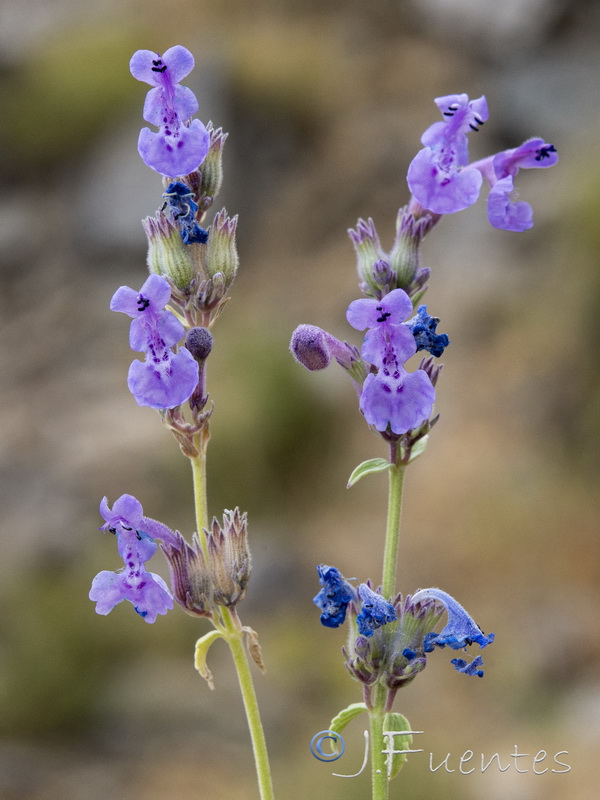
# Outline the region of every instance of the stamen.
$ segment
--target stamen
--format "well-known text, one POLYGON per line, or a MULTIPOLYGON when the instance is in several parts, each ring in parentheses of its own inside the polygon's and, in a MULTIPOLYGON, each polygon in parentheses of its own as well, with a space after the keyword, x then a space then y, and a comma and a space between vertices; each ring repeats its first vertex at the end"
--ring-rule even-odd
POLYGON ((541 161, 545 159, 550 157, 550 154, 556 152, 555 146, 551 144, 542 147, 536 150, 537 155, 535 157, 535 161, 541 161))

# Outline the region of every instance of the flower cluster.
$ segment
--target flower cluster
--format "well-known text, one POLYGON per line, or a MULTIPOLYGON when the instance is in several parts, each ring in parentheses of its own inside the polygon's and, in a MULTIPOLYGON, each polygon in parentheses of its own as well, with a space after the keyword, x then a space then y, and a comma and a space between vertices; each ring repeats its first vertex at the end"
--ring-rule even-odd
MULTIPOLYGON (((321 622, 328 627, 340 627, 349 615, 351 630, 349 644, 346 650, 346 665, 354 676, 367 685, 379 681, 390 689, 395 689, 415 677, 426 666, 426 656, 436 648, 464 649, 475 642, 483 649, 495 639, 493 634, 485 635, 460 604, 446 592, 436 588, 423 589, 404 599, 399 595, 392 604, 364 582, 356 590, 335 567, 320 564, 317 568, 322 589, 313 600, 322 611, 321 622), (435 633, 434 629, 445 611, 449 621, 440 633, 435 633)), ((481 656, 476 656, 470 663, 458 658, 451 661, 456 670, 467 675, 483 676, 481 656)))
POLYGON ((426 369, 420 368, 410 374, 405 367, 406 362, 419 350, 426 350, 437 357, 442 354, 449 341, 445 334, 437 334, 436 329, 439 319, 428 316, 425 305, 420 307, 417 315, 406 321, 413 311, 413 305, 407 293, 401 289, 394 289, 380 299, 357 299, 350 304, 346 316, 349 323, 357 330, 367 330, 360 353, 354 348, 315 326, 301 325, 293 333, 290 348, 296 360, 311 371, 327 367, 333 354, 337 361, 351 376, 357 387, 360 400, 360 409, 368 423, 381 433, 400 435, 416 429, 429 419, 435 398, 434 382, 426 369))
POLYGON ((184 337, 185 329, 173 313, 164 308, 171 298, 171 289, 167 280, 161 276, 151 273, 139 292, 122 285, 113 295, 110 305, 111 310, 124 313, 133 318, 130 329, 130 349, 147 354, 145 361, 134 360, 129 369, 128 386, 139 405, 160 409, 175 408, 189 398, 198 384, 198 363, 186 348, 181 346, 176 353, 172 348, 184 337))
POLYGON ((202 534, 206 539, 206 547, 202 546, 199 535, 194 535, 190 546, 178 531, 173 531, 162 523, 144 516, 140 502, 132 495, 122 495, 110 509, 105 497, 100 504, 100 512, 106 523, 101 529, 116 534, 119 552, 126 566, 120 572, 102 571, 94 578, 89 596, 96 604, 97 614, 106 615, 124 599, 133 604, 136 612, 147 622, 154 622, 158 614, 164 614, 173 607, 173 597, 190 615, 211 617, 217 606, 234 607, 244 597, 251 571, 251 560, 247 539, 247 517, 238 510, 224 512, 222 526, 214 518, 211 530, 202 534), (171 592, 161 577, 146 570, 145 564, 157 551, 159 542, 169 565, 173 592, 171 592))
POLYGON ((147 94, 143 112, 144 119, 159 128, 158 133, 146 128, 141 129, 138 141, 138 150, 145 163, 157 172, 170 177, 184 176, 196 170, 209 152, 210 137, 206 128, 198 118, 188 122, 198 110, 198 102, 193 92, 179 83, 194 68, 194 57, 184 46, 176 46, 169 49, 162 55, 149 50, 138 50, 130 60, 130 72, 137 79, 153 86, 147 94))
POLYGON ((477 202, 484 178, 489 185, 488 216, 490 223, 497 228, 514 231, 523 231, 533 227, 533 211, 528 203, 511 201, 514 184, 513 179, 521 169, 549 167, 557 163, 558 158, 555 147, 540 138, 532 138, 517 148, 504 151, 473 163, 469 163, 467 134, 472 131, 478 131, 488 118, 488 108, 485 96, 470 101, 466 93, 435 98, 435 102, 445 119, 431 125, 420 138, 424 146, 409 165, 407 180, 414 197, 422 208, 439 215, 457 212, 477 202))

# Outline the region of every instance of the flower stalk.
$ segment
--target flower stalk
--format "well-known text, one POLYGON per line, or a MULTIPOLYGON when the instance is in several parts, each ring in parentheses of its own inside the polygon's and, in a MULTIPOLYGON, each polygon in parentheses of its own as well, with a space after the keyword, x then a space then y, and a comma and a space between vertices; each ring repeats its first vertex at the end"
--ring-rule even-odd
MULTIPOLYGON (((244 641, 245 632, 235 607, 219 606, 220 620, 213 619, 215 627, 222 635, 230 649, 237 675, 252 743, 256 771, 261 800, 273 800, 274 796, 268 752, 254 685, 244 641)), ((207 423, 195 437, 198 453, 196 457, 190 458, 193 480, 196 521, 196 529, 205 556, 208 560, 208 546, 205 532, 208 528, 206 465, 206 453, 210 435, 207 423)))

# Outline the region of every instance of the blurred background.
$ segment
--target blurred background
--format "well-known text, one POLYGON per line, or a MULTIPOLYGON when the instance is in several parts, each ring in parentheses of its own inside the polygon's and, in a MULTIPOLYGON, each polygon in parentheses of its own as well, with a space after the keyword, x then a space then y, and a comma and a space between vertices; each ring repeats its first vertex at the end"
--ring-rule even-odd
POLYGON ((327 562, 362 580, 380 575, 387 481, 374 475, 346 491, 347 476, 361 460, 386 454, 382 442, 363 424, 348 377, 335 367, 312 375, 294 363, 286 348, 295 325, 309 321, 357 344, 361 338, 345 322, 346 305, 357 296, 354 253, 346 232, 361 217, 373 216, 386 249, 391 245, 397 209, 409 199, 405 176, 424 129, 439 117, 433 97, 460 92, 488 97, 490 121, 470 142, 473 159, 540 135, 557 146, 561 161, 551 170, 520 172, 517 187, 534 208, 535 229, 515 235, 489 227, 484 203, 443 220, 424 245, 424 263, 433 270, 426 302, 452 340, 437 394, 441 418, 424 456, 408 472, 398 588, 440 586, 458 598, 497 642, 485 652, 486 677, 480 681, 455 673, 444 650, 431 656, 426 672, 399 694, 397 706, 423 734, 390 796, 421 800, 594 798, 600 776, 599 498, 600 364, 597 345, 600 329, 599 5, 589 0, 331 0, 323 2, 205 0, 4 0, 0 14, 0 229, 2 336, 0 639, 0 800, 256 798, 249 741, 229 652, 217 643, 209 654, 217 688, 211 693, 192 668, 193 643, 208 627, 177 610, 149 626, 126 603, 100 618, 86 595, 96 571, 120 567, 114 543, 99 532, 98 502, 128 492, 140 498, 146 513, 189 535, 193 528, 189 466, 153 411, 139 408, 126 389, 128 320, 107 310, 118 285, 140 286, 145 278, 145 238, 139 220, 161 204, 161 180, 138 159, 136 145, 146 88, 129 76, 128 61, 135 49, 186 45, 196 56, 196 69, 186 81, 200 99, 199 117, 231 132, 225 148, 225 184, 214 208, 239 214, 240 271, 209 362, 209 390, 216 405, 209 456, 210 513, 238 505, 249 512, 254 574, 240 616, 259 632, 269 675, 255 674, 279 798, 368 798, 369 775, 343 780, 330 773, 357 773, 362 762, 362 719, 348 728, 346 756, 329 766, 309 754, 309 739, 361 693, 342 665, 343 632, 322 628, 311 599, 318 589, 315 564, 327 562), (533 755, 547 750, 548 773, 533 775, 533 755), (461 753, 475 752, 470 776, 457 771, 461 753), (496 751, 510 770, 478 768, 496 751), (552 773, 552 756, 560 751, 571 772, 552 773), (449 769, 429 772, 429 752, 436 766, 450 752, 449 769))

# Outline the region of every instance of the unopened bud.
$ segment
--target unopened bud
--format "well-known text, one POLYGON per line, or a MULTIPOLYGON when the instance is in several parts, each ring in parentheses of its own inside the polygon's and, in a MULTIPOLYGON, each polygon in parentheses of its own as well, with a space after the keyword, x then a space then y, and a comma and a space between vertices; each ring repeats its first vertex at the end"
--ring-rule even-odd
POLYGON ((349 229, 348 232, 357 254, 357 268, 362 291, 366 294, 375 297, 380 297, 381 286, 373 275, 375 265, 382 260, 387 260, 387 254, 382 250, 380 242, 373 220, 369 218, 367 222, 360 218, 355 229, 349 229))
POLYGON ((229 133, 224 133, 221 127, 215 130, 209 121, 207 128, 210 134, 210 145, 208 153, 201 165, 199 171, 201 176, 200 183, 200 193, 207 197, 214 198, 218 193, 221 187, 223 178, 222 155, 224 145, 229 133))
POLYGON ((290 345, 290 349, 295 359, 310 371, 320 370, 325 368, 329 365, 331 358, 331 352, 327 344, 325 331, 313 325, 304 324, 297 327, 293 333, 290 345))
POLYGON ((316 326, 304 324, 297 327, 292 335, 290 349, 295 359, 307 369, 313 371, 326 368, 333 357, 342 368, 348 372, 360 396, 364 381, 368 372, 368 366, 356 348, 340 340, 316 326))
POLYGON ((390 263, 397 276, 396 286, 405 290, 412 296, 415 290, 424 284, 423 271, 420 266, 420 247, 423 239, 439 219, 439 215, 432 215, 427 213, 423 216, 415 216, 409 206, 399 209, 396 225, 396 235, 393 247, 390 254, 390 263), (415 286, 415 281, 420 284, 415 286))
POLYGON ((213 343, 213 339, 212 335, 208 329, 203 327, 194 327, 189 330, 186 337, 185 345, 192 355, 199 363, 205 361, 212 349, 213 343))

